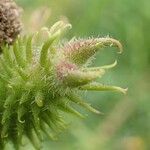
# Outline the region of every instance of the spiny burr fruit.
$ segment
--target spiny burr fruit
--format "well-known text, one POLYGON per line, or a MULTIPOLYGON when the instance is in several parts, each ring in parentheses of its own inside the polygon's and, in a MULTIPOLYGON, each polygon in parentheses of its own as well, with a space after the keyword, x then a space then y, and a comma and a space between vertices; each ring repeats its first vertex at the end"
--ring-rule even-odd
POLYGON ((13 0, 0 0, 0 48, 2 44, 11 44, 16 38, 19 33, 20 33, 22 25, 21 26, 20 15, 20 9, 13 0))
POLYGON ((114 67, 116 63, 109 65, 98 67, 89 67, 88 65, 98 50, 107 46, 115 46, 119 48, 119 52, 122 52, 122 45, 116 40, 108 37, 104 38, 75 39, 60 45, 60 35, 67 29, 72 26, 61 21, 60 21, 53 25, 50 29, 46 28, 43 28, 38 32, 33 35, 21 37, 21 36, 16 40, 12 46, 2 46, 3 53, 0 57, 0 146, 2 150, 7 141, 11 141, 14 145, 16 149, 19 149, 22 143, 22 137, 24 136, 28 138, 36 149, 40 149, 40 143, 44 134, 53 139, 55 134, 65 128, 66 126, 62 112, 70 113, 82 118, 85 116, 73 108, 76 105, 80 106, 95 113, 99 114, 100 112, 92 107, 79 96, 79 91, 87 90, 106 91, 117 91, 125 93, 126 89, 114 86, 107 86, 96 82, 95 80, 103 75, 107 69, 114 67))

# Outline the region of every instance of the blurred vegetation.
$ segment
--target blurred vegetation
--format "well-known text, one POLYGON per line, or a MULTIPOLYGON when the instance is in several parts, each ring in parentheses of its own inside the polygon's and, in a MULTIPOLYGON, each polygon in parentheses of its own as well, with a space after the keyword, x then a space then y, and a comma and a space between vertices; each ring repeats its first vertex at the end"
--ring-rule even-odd
MULTIPOLYGON (((112 63, 115 59, 118 59, 118 65, 107 73, 101 80, 102 83, 113 84, 124 87, 128 87, 128 94, 124 96, 116 93, 94 92, 96 93, 90 92, 83 95, 85 98, 97 108, 101 110, 104 114, 99 116, 94 114, 88 113, 88 117, 84 120, 75 119, 69 116, 65 116, 71 124, 68 130, 61 134, 56 142, 45 139, 43 146, 43 150, 149 150, 150 148, 150 90, 150 31, 150 0, 34 0, 17 0, 24 10, 23 17, 26 32, 32 31, 42 26, 48 26, 61 19, 67 19, 73 26, 73 28, 68 35, 68 38, 75 36, 79 37, 98 36, 105 36, 109 35, 121 41, 124 47, 124 53, 121 55, 117 55, 115 51, 111 49, 100 52, 95 61, 95 65, 99 65, 112 63)), ((31 146, 26 147, 27 148, 32 150, 31 146)))

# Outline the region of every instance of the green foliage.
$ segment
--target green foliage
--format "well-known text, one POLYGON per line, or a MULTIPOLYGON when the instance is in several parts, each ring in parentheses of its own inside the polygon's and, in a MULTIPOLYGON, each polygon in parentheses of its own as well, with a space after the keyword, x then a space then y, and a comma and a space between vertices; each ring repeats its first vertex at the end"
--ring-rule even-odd
POLYGON ((73 0, 44 0, 32 1, 32 3, 28 0, 18 0, 18 2, 24 6, 27 20, 33 11, 34 13, 34 8, 41 8, 41 6, 49 6, 47 10, 50 10, 51 14, 47 23, 48 25, 63 16, 66 16, 73 25, 73 29, 68 36, 98 36, 96 35, 105 36, 110 35, 120 40, 124 48, 124 52, 118 59, 113 52, 104 51, 105 53, 102 52, 96 56, 94 63, 95 66, 108 62, 112 62, 112 58, 117 59, 119 63, 118 67, 107 74, 100 79, 103 82, 111 84, 125 85, 129 88, 127 96, 123 97, 119 95, 108 93, 106 94, 94 92, 88 92, 85 97, 95 106, 99 107, 100 106, 104 115, 100 117, 98 116, 89 114, 89 117, 80 124, 78 120, 76 120, 67 134, 63 134, 61 138, 57 143, 53 142, 45 142, 43 150, 49 150, 50 148, 57 150, 68 149, 77 150, 75 149, 90 150, 97 150, 101 149, 106 150, 119 150, 117 149, 133 150, 133 148, 143 150, 150 150, 149 140, 150 142, 150 110, 149 112, 150 105, 149 100, 150 98, 149 93, 150 85, 149 87, 150 79, 149 81, 150 72, 149 68, 150 62, 150 46, 149 42, 150 36, 150 32, 149 28, 150 24, 150 0, 79 0, 81 1, 73 0), (107 140, 103 141, 101 137, 105 137, 107 132, 107 140), (111 135, 110 129, 116 129, 111 135), (120 110, 116 111, 116 107, 120 107, 120 110), (105 125, 105 130, 100 126, 105 125), (108 122, 108 118, 113 121, 108 122), (120 126, 116 125, 120 122, 120 126), (121 122, 122 118, 125 121, 121 122), (120 106, 121 101, 123 104, 120 106))

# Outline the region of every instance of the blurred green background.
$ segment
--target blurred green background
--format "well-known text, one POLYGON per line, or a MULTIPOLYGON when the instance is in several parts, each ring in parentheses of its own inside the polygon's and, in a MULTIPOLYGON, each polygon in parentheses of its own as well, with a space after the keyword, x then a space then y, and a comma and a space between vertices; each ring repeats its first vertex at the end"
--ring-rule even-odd
MULTIPOLYGON (((98 54, 94 63, 95 67, 96 65, 111 64, 116 58, 118 61, 118 65, 114 68, 106 73, 106 74, 100 81, 107 84, 117 85, 123 87, 128 87, 128 91, 127 95, 123 95, 111 92, 89 92, 83 95, 93 106, 102 111, 105 115, 96 115, 89 112, 87 118, 83 120, 69 116, 66 117, 70 123, 69 129, 60 135, 58 141, 50 141, 46 138, 43 146, 43 150, 150 150, 150 66, 150 0, 31 0, 17 0, 18 4, 24 8, 23 17, 25 32, 31 32, 43 26, 50 26, 56 21, 63 19, 68 20, 73 25, 73 29, 68 34, 68 39, 74 36, 78 37, 101 36, 105 36, 109 35, 119 40, 123 44, 124 52, 122 55, 118 55, 114 49, 107 49, 98 54)), ((23 149, 33 150, 32 146, 29 145, 23 149)))

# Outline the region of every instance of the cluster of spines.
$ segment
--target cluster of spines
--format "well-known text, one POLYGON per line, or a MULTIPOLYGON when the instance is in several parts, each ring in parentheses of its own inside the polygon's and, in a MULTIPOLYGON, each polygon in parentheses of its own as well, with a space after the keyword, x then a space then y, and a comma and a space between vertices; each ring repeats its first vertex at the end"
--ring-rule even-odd
POLYGON ((67 126, 60 114, 60 111, 72 113, 79 117, 84 118, 84 116, 73 108, 69 103, 73 103, 85 108, 95 113, 99 114, 100 112, 92 107, 81 99, 76 92, 77 90, 117 91, 125 93, 126 89, 114 86, 107 86, 94 82, 96 78, 103 75, 106 69, 113 68, 116 64, 116 60, 113 64, 100 67, 89 68, 81 66, 90 58, 94 55, 97 49, 108 45, 110 46, 114 45, 120 48, 122 45, 115 40, 110 38, 102 38, 90 40, 76 41, 74 42, 79 46, 74 46, 74 43, 67 48, 62 48, 59 52, 54 45, 57 45, 57 40, 66 28, 70 28, 70 24, 65 24, 62 22, 57 22, 50 30, 46 28, 42 29, 43 36, 39 33, 33 36, 25 37, 19 37, 11 47, 5 46, 3 48, 3 53, 0 58, 0 92, 4 94, 0 94, 0 136, 1 134, 0 142, 2 146, 8 139, 14 143, 16 149, 18 149, 22 142, 21 141, 23 135, 27 136, 33 144, 36 149, 40 149, 40 143, 43 138, 41 131, 48 135, 51 139, 55 139, 54 135, 62 130, 67 126), (38 42, 34 42, 40 37, 40 41, 43 40, 43 43, 39 46, 38 42), (44 36, 48 37, 46 39, 42 39, 44 36), (82 60, 83 57, 84 63, 82 60))
MULTIPOLYGON (((2 146, 6 140, 11 140, 14 144, 17 150, 21 143, 22 135, 26 135, 32 142, 36 149, 40 149, 39 141, 41 140, 40 129, 44 132, 49 135, 49 137, 53 138, 53 135, 49 131, 48 126, 54 131, 58 131, 66 126, 64 122, 61 118, 56 109, 54 108, 52 113, 51 109, 53 104, 49 102, 43 107, 44 96, 42 92, 40 92, 40 87, 36 88, 36 87, 41 85, 36 85, 32 84, 36 79, 32 78, 32 63, 34 59, 33 57, 32 40, 32 36, 25 40, 25 38, 20 38, 14 43, 13 47, 3 47, 3 54, 0 59, 0 68, 1 72, 0 75, 1 93, 4 88, 6 90, 2 92, 6 93, 0 97, 1 99, 0 117, 1 121, 0 132, 1 136, 0 141, 2 146), (42 113, 42 115, 39 114, 42 113)), ((45 59, 43 56, 45 51, 47 51, 50 45, 47 40, 42 47, 41 54, 39 60, 36 65, 42 67, 36 72, 40 74, 39 70, 43 70, 43 67, 45 67, 45 59)), ((37 78, 37 84, 40 82, 40 78, 37 78)))

